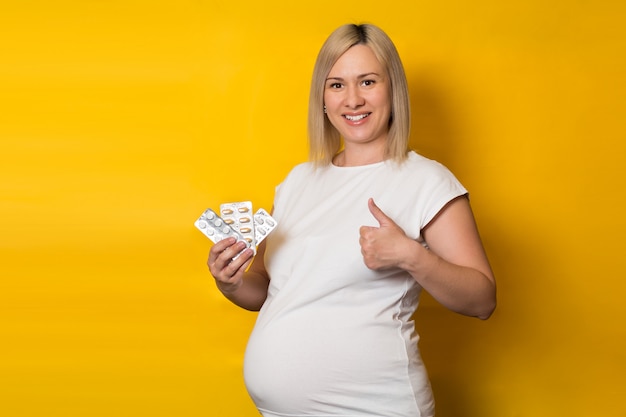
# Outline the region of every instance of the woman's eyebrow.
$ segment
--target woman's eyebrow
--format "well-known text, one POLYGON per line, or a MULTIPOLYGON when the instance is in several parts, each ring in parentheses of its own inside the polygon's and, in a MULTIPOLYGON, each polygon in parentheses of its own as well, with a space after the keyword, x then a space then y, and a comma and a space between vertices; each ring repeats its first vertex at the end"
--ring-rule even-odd
MULTIPOLYGON (((365 78, 371 76, 379 76, 379 74, 375 72, 368 72, 370 73, 365 73, 357 76, 357 79, 360 79, 365 78)), ((340 81, 344 81, 344 78, 340 77, 329 77, 325 80, 327 81, 331 80, 340 81)))

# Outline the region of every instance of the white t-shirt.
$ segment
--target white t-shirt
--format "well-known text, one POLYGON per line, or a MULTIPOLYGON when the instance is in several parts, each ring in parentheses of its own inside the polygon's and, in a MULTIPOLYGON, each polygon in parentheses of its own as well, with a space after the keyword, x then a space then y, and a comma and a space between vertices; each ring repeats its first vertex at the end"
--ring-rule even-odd
POLYGON ((361 225, 379 226, 366 205, 369 197, 413 239, 418 239, 421 231, 450 200, 468 193, 446 167, 410 151, 408 160, 401 164, 390 161, 355 167, 339 167, 332 165, 316 169, 309 163, 297 165, 277 188, 273 214, 279 225, 267 239, 265 263, 270 279, 268 297, 260 312, 248 343, 244 364, 245 383, 252 398, 264 417, 343 416, 421 417, 433 415, 434 404, 428 377, 417 346, 418 337, 411 317, 417 307, 421 288, 407 272, 397 269, 374 271, 365 266, 360 250, 359 229, 361 225))

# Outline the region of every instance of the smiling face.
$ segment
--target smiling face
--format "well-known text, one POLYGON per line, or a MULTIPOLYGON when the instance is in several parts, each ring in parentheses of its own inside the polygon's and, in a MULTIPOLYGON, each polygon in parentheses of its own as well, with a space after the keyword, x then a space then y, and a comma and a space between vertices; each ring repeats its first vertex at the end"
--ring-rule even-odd
POLYGON ((360 145, 374 146, 383 150, 388 133, 391 110, 390 87, 388 73, 378 60, 369 46, 357 44, 346 51, 337 61, 331 69, 326 80, 324 90, 324 102, 328 118, 332 124, 339 132, 343 138, 346 151, 360 145))

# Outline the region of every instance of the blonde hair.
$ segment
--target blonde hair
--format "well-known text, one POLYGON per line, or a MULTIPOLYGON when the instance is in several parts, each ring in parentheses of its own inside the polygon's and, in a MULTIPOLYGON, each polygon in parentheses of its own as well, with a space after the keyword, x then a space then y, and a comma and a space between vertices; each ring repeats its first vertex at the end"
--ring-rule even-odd
POLYGON ((324 113, 324 88, 327 76, 335 63, 347 50, 356 45, 365 45, 371 48, 377 58, 387 71, 391 88, 391 112, 388 137, 386 142, 385 157, 399 162, 405 159, 407 155, 410 126, 410 103, 405 72, 400 57, 391 39, 379 28, 370 24, 346 24, 333 31, 323 45, 317 57, 312 77, 309 101, 308 120, 309 158, 318 165, 329 165, 341 146, 341 138, 339 133, 331 123, 324 113))

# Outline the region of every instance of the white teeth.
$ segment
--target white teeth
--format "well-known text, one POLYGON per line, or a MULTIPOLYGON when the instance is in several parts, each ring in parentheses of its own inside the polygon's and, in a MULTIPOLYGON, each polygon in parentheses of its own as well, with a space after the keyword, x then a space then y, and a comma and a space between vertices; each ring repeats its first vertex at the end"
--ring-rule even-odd
POLYGON ((344 116, 347 120, 354 121, 358 121, 363 119, 369 116, 369 112, 368 114, 362 114, 357 116, 345 115, 344 116))

